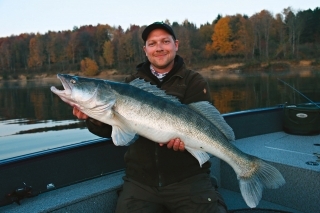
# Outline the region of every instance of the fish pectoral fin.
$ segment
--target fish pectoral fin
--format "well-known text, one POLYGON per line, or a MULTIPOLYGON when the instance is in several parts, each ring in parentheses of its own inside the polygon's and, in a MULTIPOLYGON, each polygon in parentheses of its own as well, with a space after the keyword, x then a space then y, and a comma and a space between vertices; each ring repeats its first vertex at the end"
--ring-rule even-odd
POLYGON ((112 126, 112 132, 111 136, 114 144, 117 146, 125 146, 129 145, 135 141, 136 141, 139 136, 135 133, 137 132, 131 131, 132 130, 126 128, 122 128, 119 126, 112 126))
POLYGON ((198 161, 200 165, 200 167, 202 167, 202 163, 203 164, 209 160, 210 158, 210 157, 206 152, 192 148, 188 147, 185 147, 185 149, 193 155, 198 161))

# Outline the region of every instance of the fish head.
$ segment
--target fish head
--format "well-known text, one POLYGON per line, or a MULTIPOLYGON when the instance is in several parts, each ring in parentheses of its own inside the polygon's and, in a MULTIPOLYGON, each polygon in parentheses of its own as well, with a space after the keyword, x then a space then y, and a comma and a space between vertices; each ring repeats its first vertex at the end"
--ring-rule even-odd
POLYGON ((115 103, 115 95, 113 91, 107 81, 100 79, 87 78, 78 76, 74 76, 66 74, 58 74, 57 76, 60 80, 64 89, 60 90, 53 86, 51 87, 51 91, 60 97, 63 101, 85 113, 89 116, 92 116, 92 114, 97 114, 102 113, 111 108, 115 103))

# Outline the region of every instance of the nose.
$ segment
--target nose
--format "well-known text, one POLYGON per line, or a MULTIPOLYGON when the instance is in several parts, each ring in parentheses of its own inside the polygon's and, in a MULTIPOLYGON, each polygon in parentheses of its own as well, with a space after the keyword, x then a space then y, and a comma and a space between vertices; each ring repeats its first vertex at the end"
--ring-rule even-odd
POLYGON ((158 42, 156 46, 156 51, 162 51, 163 50, 162 43, 163 42, 158 42))

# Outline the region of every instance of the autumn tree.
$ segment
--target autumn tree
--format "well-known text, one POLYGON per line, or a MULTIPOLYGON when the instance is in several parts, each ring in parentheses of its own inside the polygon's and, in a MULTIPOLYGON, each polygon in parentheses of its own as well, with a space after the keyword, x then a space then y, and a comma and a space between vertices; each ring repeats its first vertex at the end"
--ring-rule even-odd
POLYGON ((275 33, 277 41, 277 46, 274 54, 276 58, 282 57, 286 57, 287 50, 286 49, 286 27, 284 22, 284 18, 282 14, 278 13, 275 17, 274 24, 275 33))
MULTIPOLYGON (((301 11, 296 12, 291 8, 285 8, 282 14, 278 14, 274 17, 270 12, 264 10, 249 17, 237 14, 232 16, 223 17, 219 15, 211 23, 207 23, 199 27, 185 19, 182 23, 174 22, 171 25, 169 20, 165 20, 174 30, 180 43, 178 53, 184 57, 186 63, 191 64, 205 66, 218 56, 241 57, 247 59, 258 56, 260 60, 271 58, 314 58, 319 56, 320 36, 320 9, 301 11)), ((108 25, 99 24, 95 26, 87 26, 75 27, 71 30, 54 32, 50 31, 44 35, 38 34, 23 34, 15 36, 0 38, 0 72, 27 72, 32 69, 57 71, 64 70, 78 70, 82 59, 89 58, 97 63, 100 68, 109 67, 115 68, 122 72, 133 68, 137 64, 145 60, 145 55, 142 48, 144 44, 141 35, 146 26, 132 25, 125 31, 119 26, 115 28, 108 25)))
POLYGON ((133 63, 134 57, 133 59, 134 54, 134 50, 132 44, 132 34, 128 33, 125 33, 124 35, 119 38, 119 47, 117 51, 118 55, 118 60, 120 64, 120 68, 121 67, 125 69, 132 65, 133 63))
POLYGON ((192 27, 190 22, 186 19, 183 23, 182 26, 176 27, 175 33, 177 38, 179 41, 179 51, 178 49, 179 55, 181 55, 182 56, 186 64, 190 65, 191 64, 192 56, 191 41, 192 27))
POLYGON ((51 66, 52 63, 56 63, 57 61, 57 59, 54 48, 55 44, 56 34, 55 32, 49 32, 43 36, 45 42, 44 47, 47 58, 47 62, 50 70, 51 66))
POLYGON ((27 67, 27 61, 29 52, 28 45, 28 38, 29 36, 25 34, 22 34, 15 38, 11 38, 11 48, 10 52, 11 56, 11 66, 13 70, 14 74, 17 71, 25 70, 27 67))
POLYGON ((112 41, 105 41, 104 45, 103 46, 103 57, 106 63, 106 65, 110 67, 114 65, 114 48, 112 43, 110 42, 112 41))
POLYGON ((10 69, 11 61, 12 61, 11 54, 11 49, 9 39, 5 39, 5 40, 1 42, 0 47, 0 66, 1 64, 2 68, 10 70, 8 69, 10 69))
POLYGON ((145 60, 145 54, 143 50, 144 43, 141 37, 142 32, 143 30, 140 26, 136 25, 131 25, 130 30, 131 35, 132 33, 132 38, 133 54, 133 59, 134 57, 133 63, 136 64, 140 63, 145 60))
POLYGON ((65 70, 66 65, 68 61, 67 60, 67 46, 68 42, 67 37, 64 33, 58 33, 56 38, 55 47, 54 45, 55 54, 57 57, 57 63, 59 66, 61 70, 65 70))
POLYGON ((205 24, 200 26, 199 30, 197 32, 197 38, 194 38, 201 42, 197 45, 199 49, 199 52, 195 54, 199 57, 204 58, 209 58, 212 51, 208 49, 206 49, 206 46, 211 46, 212 40, 211 40, 212 38, 214 26, 215 25, 207 23, 205 24))
POLYGON ((252 49, 253 55, 259 54, 259 58, 262 59, 262 39, 263 31, 260 19, 259 13, 256 13, 250 17, 250 20, 252 24, 252 28, 253 34, 254 36, 252 41, 254 45, 252 45, 253 47, 253 51, 252 49))
POLYGON ((103 48, 105 41, 110 41, 111 39, 112 33, 112 28, 108 25, 106 25, 98 24, 96 28, 95 35, 94 33, 94 38, 96 46, 96 51, 98 55, 103 55, 103 48))
POLYGON ((291 55, 293 56, 295 55, 297 38, 297 29, 298 31, 297 23, 297 19, 296 15, 292 9, 293 8, 289 7, 283 10, 283 14, 285 15, 285 22, 288 28, 288 43, 291 48, 291 55))
POLYGON ((238 35, 237 34, 240 44, 241 42, 242 47, 242 51, 241 52, 245 57, 247 59, 253 56, 252 51, 253 47, 253 43, 252 41, 254 37, 252 28, 253 28, 251 21, 246 17, 241 16, 239 22, 239 29, 237 33, 238 35))
POLYGON ((248 43, 247 39, 249 39, 246 27, 246 22, 242 15, 238 14, 234 16, 230 16, 229 26, 231 31, 229 41, 231 42, 232 46, 232 51, 230 55, 240 56, 247 55, 247 48, 249 44, 248 43))
POLYGON ((71 33, 68 40, 67 48, 66 52, 67 50, 67 56, 68 60, 72 62, 72 64, 75 64, 76 56, 76 51, 79 44, 78 33, 76 30, 77 30, 77 28, 73 30, 75 31, 71 33))
POLYGON ((98 70, 99 68, 97 64, 94 60, 91 59, 86 57, 87 58, 82 59, 80 63, 81 71, 82 71, 84 75, 89 76, 94 76, 98 74, 98 70))
POLYGON ((88 57, 94 59, 96 55, 95 49, 95 42, 94 38, 95 30, 92 25, 85 27, 84 26, 79 29, 79 36, 78 34, 79 43, 78 50, 80 55, 78 55, 82 58, 88 57))
POLYGON ((273 18, 272 14, 268 11, 266 10, 262 10, 259 15, 260 15, 260 23, 262 27, 262 31, 265 43, 265 55, 266 59, 269 59, 269 48, 270 32, 273 18))
POLYGON ((29 46, 30 53, 29 51, 28 66, 30 68, 34 68, 38 67, 38 68, 42 66, 44 61, 44 49, 43 44, 41 40, 41 36, 39 34, 34 37, 30 39, 29 46))
POLYGON ((214 31, 212 37, 212 45, 208 46, 207 48, 223 56, 225 56, 232 53, 232 42, 230 41, 231 35, 231 30, 229 26, 230 18, 229 16, 226 17, 222 18, 216 23, 214 27, 214 31))
POLYGON ((119 68, 120 68, 122 64, 121 62, 119 50, 121 49, 120 44, 120 40, 124 34, 124 32, 120 25, 119 27, 114 30, 112 35, 112 39, 111 41, 114 48, 114 58, 115 56, 114 65, 117 66, 119 68))

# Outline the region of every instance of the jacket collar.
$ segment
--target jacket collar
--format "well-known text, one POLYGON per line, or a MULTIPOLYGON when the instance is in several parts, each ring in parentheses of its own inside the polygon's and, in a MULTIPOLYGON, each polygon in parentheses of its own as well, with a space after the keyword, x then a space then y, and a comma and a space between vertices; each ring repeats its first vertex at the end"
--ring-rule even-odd
MULTIPOLYGON (((178 55, 177 54, 174 60, 174 65, 172 69, 167 75, 164 79, 163 82, 164 82, 174 76, 179 76, 177 77, 183 78, 185 75, 185 69, 183 69, 185 66, 183 59, 183 58, 178 55)), ((149 60, 146 60, 146 62, 140 63, 141 64, 137 65, 136 70, 139 72, 145 72, 143 73, 153 78, 157 78, 151 73, 150 68, 150 64, 149 60)))

